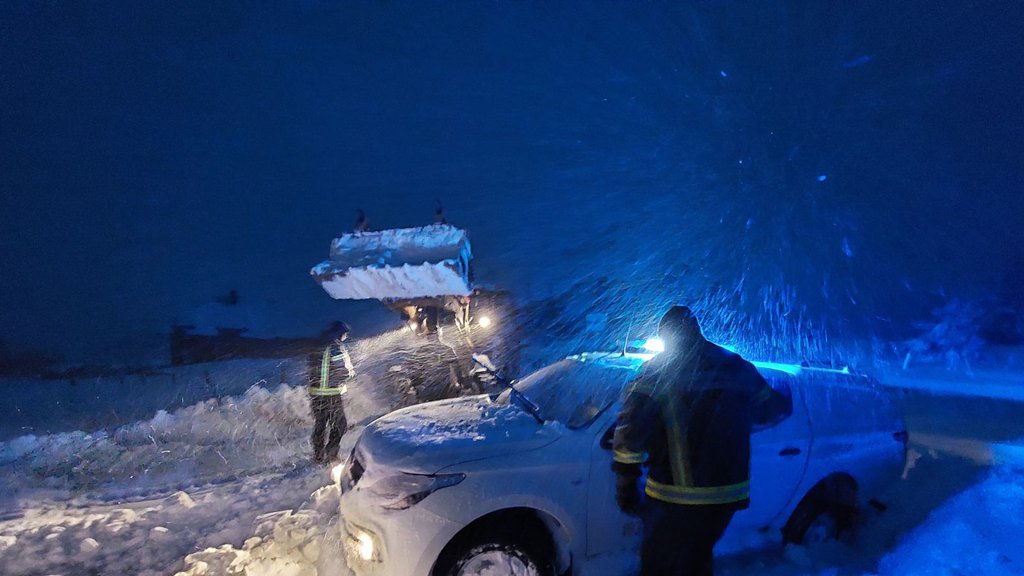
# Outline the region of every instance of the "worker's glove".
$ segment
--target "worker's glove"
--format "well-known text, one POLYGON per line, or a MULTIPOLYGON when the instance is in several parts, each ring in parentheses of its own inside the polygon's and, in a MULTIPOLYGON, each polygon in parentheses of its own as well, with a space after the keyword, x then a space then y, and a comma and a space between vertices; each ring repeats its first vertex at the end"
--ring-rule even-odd
POLYGON ((641 512, 642 496, 638 486, 638 480, 640 476, 639 465, 625 465, 618 463, 614 463, 613 468, 616 473, 616 500, 617 504, 623 513, 632 516, 639 516, 641 512))
POLYGON ((625 514, 636 517, 640 516, 642 499, 635 480, 628 482, 619 482, 617 487, 616 500, 619 507, 625 514))

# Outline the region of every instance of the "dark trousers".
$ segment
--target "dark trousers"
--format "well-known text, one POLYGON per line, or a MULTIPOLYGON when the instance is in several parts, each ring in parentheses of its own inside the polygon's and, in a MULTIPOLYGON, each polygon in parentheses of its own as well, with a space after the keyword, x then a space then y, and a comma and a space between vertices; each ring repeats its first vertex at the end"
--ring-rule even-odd
POLYGON ((678 505, 663 502, 649 498, 643 511, 644 536, 641 548, 641 576, 711 576, 713 572, 713 548, 725 531, 735 512, 735 507, 723 505, 678 505))
POLYGON ((314 424, 311 439, 315 462, 323 463, 337 458, 341 438, 347 428, 347 423, 343 406, 342 396, 338 395, 330 396, 310 396, 312 414, 314 419, 314 424), (329 427, 329 436, 325 445, 324 439, 329 427))

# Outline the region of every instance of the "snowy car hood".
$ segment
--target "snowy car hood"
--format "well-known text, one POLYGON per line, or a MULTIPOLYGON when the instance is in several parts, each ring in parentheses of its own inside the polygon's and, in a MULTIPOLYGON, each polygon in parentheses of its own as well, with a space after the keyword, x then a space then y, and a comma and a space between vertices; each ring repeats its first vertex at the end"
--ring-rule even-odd
POLYGON ((367 426, 360 439, 357 448, 366 468, 387 467, 407 472, 433 473, 447 466, 464 462, 540 448, 561 437, 564 427, 554 421, 542 425, 518 406, 494 403, 487 395, 433 402, 405 408, 383 416, 367 426))

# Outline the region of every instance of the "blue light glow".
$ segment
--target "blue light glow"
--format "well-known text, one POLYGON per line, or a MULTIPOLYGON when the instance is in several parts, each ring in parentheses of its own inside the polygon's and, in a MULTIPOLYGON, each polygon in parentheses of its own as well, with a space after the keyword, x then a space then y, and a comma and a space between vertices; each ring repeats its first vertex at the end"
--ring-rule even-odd
POLYGON ((719 344, 717 343, 715 344, 726 350, 733 353, 738 353, 736 348, 734 345, 726 344, 719 344))
POLYGON ((793 376, 798 376, 801 372, 801 368, 799 365, 770 362, 766 362, 754 361, 753 363, 756 367, 761 368, 780 371, 793 376))
POLYGON ((662 352, 665 350, 665 346, 664 341, 656 337, 648 339, 643 343, 642 347, 646 350, 656 353, 662 352))

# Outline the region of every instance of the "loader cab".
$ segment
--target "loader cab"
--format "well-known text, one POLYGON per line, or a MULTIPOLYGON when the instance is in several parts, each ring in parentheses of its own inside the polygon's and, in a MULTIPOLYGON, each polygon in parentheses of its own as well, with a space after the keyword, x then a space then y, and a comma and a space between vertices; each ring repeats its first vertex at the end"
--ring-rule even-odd
POLYGON ((516 313, 507 292, 475 290, 468 296, 448 296, 386 301, 387 306, 401 317, 408 330, 415 335, 415 342, 396 363, 389 374, 402 383, 396 385, 403 390, 399 395, 408 404, 479 393, 492 393, 500 390, 500 385, 493 376, 493 370, 513 374, 518 372, 518 329, 515 323, 516 313), (482 370, 473 357, 484 358, 492 370, 482 370))

